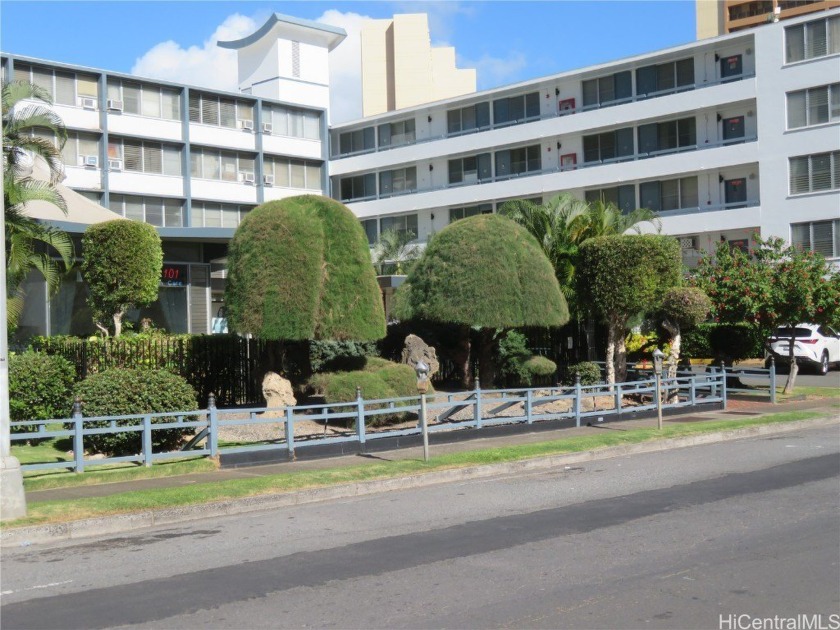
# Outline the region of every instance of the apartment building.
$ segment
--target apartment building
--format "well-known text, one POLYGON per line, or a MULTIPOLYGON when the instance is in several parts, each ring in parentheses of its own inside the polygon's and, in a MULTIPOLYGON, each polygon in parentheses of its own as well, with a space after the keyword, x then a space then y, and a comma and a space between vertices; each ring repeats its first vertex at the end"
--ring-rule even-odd
POLYGON ((752 28, 779 21, 840 7, 840 0, 696 0, 696 24, 697 38, 702 39, 752 28))
MULTIPOLYGON (((27 80, 47 89, 54 101, 53 108, 67 126, 68 139, 62 150, 65 167, 64 185, 121 216, 155 225, 163 240, 164 260, 159 300, 149 308, 128 314, 134 324, 145 318, 173 332, 211 333, 212 320, 222 306, 227 244, 245 214, 263 202, 306 193, 325 194, 327 187, 329 77, 326 54, 345 38, 344 30, 274 14, 256 34, 238 41, 219 43, 238 52, 241 93, 228 93, 8 54, 2 55, 2 81, 27 80)), ((94 332, 81 275, 73 272, 57 296, 48 296, 43 281, 33 274, 28 290, 26 309, 17 334, 86 334, 94 332)), ((58 224, 79 240, 87 225, 67 219, 58 224)))
POLYGON ((349 205, 364 225, 371 243, 386 229, 412 231, 421 243, 449 223, 472 214, 497 211, 506 200, 520 198, 543 200, 565 190, 582 199, 612 201, 625 211, 644 206, 660 213, 663 232, 680 237, 685 263, 690 266, 720 241, 748 250, 754 234, 779 236, 838 260, 840 249, 840 11, 835 10, 609 63, 403 110, 332 127, 329 165, 332 195, 349 205))

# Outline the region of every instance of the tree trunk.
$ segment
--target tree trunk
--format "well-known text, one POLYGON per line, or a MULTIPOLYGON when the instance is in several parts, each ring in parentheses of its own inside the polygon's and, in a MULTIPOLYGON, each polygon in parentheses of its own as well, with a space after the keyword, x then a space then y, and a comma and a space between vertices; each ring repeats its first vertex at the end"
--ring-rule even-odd
POLYGON ((122 319, 125 311, 119 311, 113 315, 114 329, 114 337, 116 338, 120 337, 122 325, 122 319))
MULTIPOLYGON (((666 377, 670 379, 676 378, 681 348, 681 331, 678 324, 667 319, 661 323, 671 336, 671 347, 670 354, 668 358, 668 365, 666 377)), ((668 395, 666 389, 666 400, 672 403, 678 403, 678 387, 674 394, 668 395)))
POLYGON ((102 334, 105 338, 109 337, 110 333, 106 326, 105 326, 99 322, 95 322, 95 326, 100 330, 102 334))
POLYGON ((787 381, 783 390, 783 394, 791 394, 793 391, 796 377, 798 373, 798 364, 794 352, 795 338, 791 336, 789 343, 789 372, 787 381))
POLYGON ((457 347, 453 357, 455 364, 460 368, 461 376, 461 384, 464 389, 471 389, 473 380, 471 366, 471 344, 470 340, 471 330, 469 326, 461 326, 461 336, 457 347))
POLYGON ((621 328, 612 322, 608 323, 608 339, 606 351, 606 383, 609 385, 614 385, 616 381, 615 363, 614 363, 616 347, 617 331, 621 328))
POLYGON ((488 388, 492 387, 495 379, 495 367, 493 358, 494 340, 494 329, 485 328, 480 331, 479 366, 480 384, 482 388, 488 388))
POLYGON ((617 382, 625 382, 627 373, 626 336, 627 332, 622 324, 617 327, 616 347, 615 351, 616 371, 615 378, 617 382))

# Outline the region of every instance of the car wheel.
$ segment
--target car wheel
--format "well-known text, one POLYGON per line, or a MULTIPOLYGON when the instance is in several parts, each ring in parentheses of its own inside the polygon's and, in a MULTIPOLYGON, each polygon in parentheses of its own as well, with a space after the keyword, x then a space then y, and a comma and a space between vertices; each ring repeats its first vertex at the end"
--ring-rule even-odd
POLYGON ((819 372, 822 376, 828 374, 829 370, 829 358, 827 352, 823 352, 820 363, 819 368, 819 372))

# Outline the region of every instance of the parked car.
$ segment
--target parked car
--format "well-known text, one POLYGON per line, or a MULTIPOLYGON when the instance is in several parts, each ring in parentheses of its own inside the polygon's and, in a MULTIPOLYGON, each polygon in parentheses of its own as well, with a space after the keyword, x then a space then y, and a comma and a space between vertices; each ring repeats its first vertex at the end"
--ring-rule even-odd
POLYGON ((814 368, 823 375, 827 374, 832 366, 840 366, 840 335, 828 327, 811 324, 798 324, 794 327, 778 327, 767 340, 767 352, 764 366, 769 368, 771 355, 778 365, 788 365, 790 344, 793 337, 794 355, 798 364, 814 368))

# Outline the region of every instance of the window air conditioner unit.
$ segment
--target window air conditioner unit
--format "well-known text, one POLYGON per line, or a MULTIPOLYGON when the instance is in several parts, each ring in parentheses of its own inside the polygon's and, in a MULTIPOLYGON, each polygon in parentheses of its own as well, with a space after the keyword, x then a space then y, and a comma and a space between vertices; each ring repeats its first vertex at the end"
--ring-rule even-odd
POLYGON ((253 130, 253 121, 251 120, 239 120, 239 125, 241 129, 251 131, 253 130))
POLYGON ((255 181, 255 174, 252 172, 240 172, 241 179, 244 183, 249 184, 253 184, 255 181))
POLYGON ((274 185, 274 175, 272 174, 264 174, 263 180, 265 185, 272 186, 274 185))
POLYGON ((98 156, 94 155, 88 155, 86 156, 82 156, 83 165, 87 167, 98 167, 98 156))
POLYGON ((108 164, 110 171, 123 171, 123 161, 121 160, 109 159, 108 164))
POLYGON ((262 126, 263 133, 270 134, 272 133, 273 127, 272 123, 263 123, 262 126))
POLYGON ((107 102, 107 109, 114 111, 123 111, 124 105, 122 100, 109 99, 107 102))
POLYGON ((92 110, 96 110, 96 98, 83 97, 79 100, 81 101, 81 106, 85 109, 92 110))

